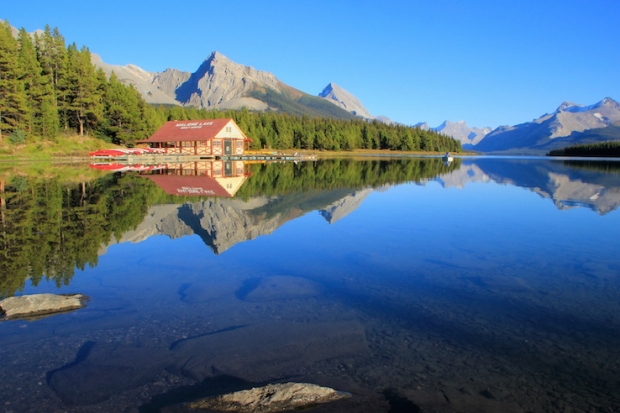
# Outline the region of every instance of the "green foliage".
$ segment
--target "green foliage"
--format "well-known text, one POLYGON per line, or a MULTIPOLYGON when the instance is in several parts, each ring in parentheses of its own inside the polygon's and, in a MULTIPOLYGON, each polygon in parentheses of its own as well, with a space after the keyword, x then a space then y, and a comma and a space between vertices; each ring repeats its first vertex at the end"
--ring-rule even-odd
POLYGON ((460 142, 452 138, 434 131, 396 124, 389 125, 378 121, 369 121, 357 118, 347 120, 322 117, 299 116, 286 113, 266 112, 251 112, 244 108, 239 111, 220 111, 191 108, 158 106, 159 119, 174 120, 189 120, 227 118, 233 118, 248 137, 252 139, 251 149, 293 149, 349 151, 356 149, 369 149, 403 151, 416 151, 463 152, 460 142))
POLYGON ((460 167, 460 159, 457 159, 449 165, 445 165, 441 159, 417 159, 371 160, 363 161, 348 159, 337 159, 333 160, 320 160, 316 162, 288 163, 280 164, 272 163, 251 165, 251 175, 235 195, 245 199, 258 196, 272 196, 304 192, 342 189, 353 190, 364 188, 398 184, 406 182, 419 182, 425 179, 433 178, 440 174, 450 172, 460 167))
POLYGON ((156 110, 145 102, 135 88, 120 83, 117 78, 108 80, 103 71, 96 71, 91 61, 90 51, 85 46, 80 49, 74 43, 65 48, 65 40, 58 30, 47 26, 42 34, 32 37, 22 28, 17 39, 13 38, 9 24, 6 22, 0 26, 0 139, 18 129, 25 131, 27 142, 57 141, 61 129, 65 134, 76 133, 81 136, 90 134, 100 137, 106 141, 132 146, 136 140, 147 138, 164 122, 157 117, 156 110))
POLYGON ((97 264, 99 250, 102 244, 108 244, 113 236, 118 238, 125 232, 135 227, 143 220, 149 205, 154 203, 158 193, 150 181, 134 175, 109 175, 91 182, 64 183, 58 178, 43 178, 33 175, 26 177, 18 175, 4 183, 4 192, 0 193, 1 202, 0 227, 0 297, 11 296, 22 289, 26 279, 36 285, 43 279, 54 281, 58 286, 68 284, 73 276, 75 268, 83 269, 97 264))
POLYGON ((565 148, 549 151, 548 156, 573 156, 596 157, 620 157, 620 141, 610 141, 608 142, 604 142, 588 144, 581 144, 575 145, 565 148))
POLYGON ((19 129, 17 129, 13 131, 9 137, 9 142, 14 145, 17 145, 26 143, 26 134, 23 130, 19 129))
POLYGON ((26 95, 23 81, 21 77, 22 70, 18 64, 18 49, 17 40, 12 36, 10 24, 6 20, 0 27, 0 142, 2 142, 3 135, 12 133, 16 129, 24 128, 29 112, 26 102, 26 95))

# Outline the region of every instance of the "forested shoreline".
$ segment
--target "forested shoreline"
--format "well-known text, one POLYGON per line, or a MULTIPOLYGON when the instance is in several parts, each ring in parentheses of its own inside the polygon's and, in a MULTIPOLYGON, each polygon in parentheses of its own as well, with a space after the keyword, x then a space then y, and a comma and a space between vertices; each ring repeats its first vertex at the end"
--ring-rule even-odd
POLYGON ((91 53, 87 47, 78 48, 75 42, 67 46, 58 29, 46 26, 44 32, 31 35, 21 28, 17 37, 13 37, 9 23, 5 21, 0 28, 0 145, 18 145, 56 141, 59 136, 90 136, 111 143, 133 147, 139 139, 146 139, 168 120, 190 120, 220 118, 233 118, 252 141, 251 149, 293 149, 345 151, 359 149, 410 151, 462 152, 461 144, 454 139, 436 132, 409 126, 356 119, 346 120, 295 115, 270 111, 265 112, 208 110, 177 106, 149 105, 133 86, 123 84, 114 73, 108 78, 102 69, 94 66, 91 61, 91 53))
POLYGON ((548 153, 548 156, 572 156, 595 157, 620 157, 620 141, 612 141, 608 142, 604 142, 588 144, 579 144, 560 149, 552 150, 548 153))

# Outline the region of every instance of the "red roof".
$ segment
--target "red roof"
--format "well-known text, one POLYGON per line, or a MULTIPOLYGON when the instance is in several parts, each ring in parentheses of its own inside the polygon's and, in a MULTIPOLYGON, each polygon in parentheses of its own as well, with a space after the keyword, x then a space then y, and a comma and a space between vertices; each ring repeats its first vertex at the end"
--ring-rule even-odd
POLYGON ((167 193, 173 195, 198 196, 207 196, 230 197, 232 196, 213 178, 206 176, 190 176, 168 175, 145 175, 146 178, 150 179, 167 193))
POLYGON ((233 119, 227 118, 225 119, 191 120, 189 121, 171 121, 167 122, 149 138, 145 140, 138 141, 138 143, 164 142, 187 141, 201 141, 213 138, 233 119))

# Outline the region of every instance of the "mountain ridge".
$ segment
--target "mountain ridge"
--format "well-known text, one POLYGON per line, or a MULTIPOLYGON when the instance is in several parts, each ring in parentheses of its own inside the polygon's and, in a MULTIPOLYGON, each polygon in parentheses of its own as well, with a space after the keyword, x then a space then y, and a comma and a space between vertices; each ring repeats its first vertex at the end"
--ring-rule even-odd
POLYGON ((464 120, 453 122, 446 120, 439 126, 432 129, 443 134, 450 136, 460 141, 462 145, 475 145, 481 141, 492 129, 488 127, 479 128, 475 127, 469 127, 464 120))
POLYGON ((172 67, 160 72, 148 72, 135 65, 118 66, 105 64, 99 56, 93 54, 92 63, 96 66, 102 68, 108 76, 114 71, 124 83, 131 83, 138 89, 149 103, 173 104, 208 109, 237 110, 243 108, 260 111, 271 110, 303 115, 331 117, 341 119, 353 119, 355 115, 331 102, 328 106, 321 103, 329 101, 310 95, 284 83, 271 73, 234 62, 218 51, 214 51, 205 59, 193 73, 181 71, 172 67))
POLYGON ((371 120, 375 119, 363 105, 360 100, 352 94, 336 84, 332 82, 330 82, 319 95, 321 97, 333 103, 356 116, 371 120))
MULTIPOLYGON (((594 104, 586 106, 575 104, 571 102, 563 102, 554 112, 545 114, 532 121, 512 126, 501 126, 488 133, 473 149, 485 152, 513 152, 526 151, 530 153, 545 153, 549 150, 559 148, 580 142, 580 135, 592 130, 603 129, 620 124, 620 104, 611 98, 607 97, 594 104)), ((589 143, 608 140, 609 136, 601 138, 606 135, 602 132, 600 141, 595 136, 590 137, 589 143)))

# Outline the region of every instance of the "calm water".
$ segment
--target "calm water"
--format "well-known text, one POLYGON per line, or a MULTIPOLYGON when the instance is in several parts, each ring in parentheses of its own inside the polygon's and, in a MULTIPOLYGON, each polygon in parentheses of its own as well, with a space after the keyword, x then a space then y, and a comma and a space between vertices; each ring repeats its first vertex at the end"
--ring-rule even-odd
POLYGON ((275 381, 312 382, 350 392, 353 397, 312 411, 389 412, 588 412, 620 412, 620 169, 620 163, 535 159, 472 158, 456 161, 448 167, 436 159, 333 161, 303 164, 237 165, 188 165, 183 172, 164 170, 108 174, 94 170, 43 174, 9 169, 3 171, 2 242, 0 285, 2 296, 47 292, 88 294, 91 300, 85 309, 32 321, 19 320, 0 322, 0 412, 182 412, 180 402, 275 381), (226 178, 203 178, 214 171, 226 178), (210 192, 222 197, 191 197, 210 192))

